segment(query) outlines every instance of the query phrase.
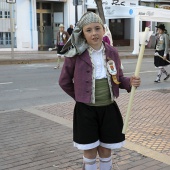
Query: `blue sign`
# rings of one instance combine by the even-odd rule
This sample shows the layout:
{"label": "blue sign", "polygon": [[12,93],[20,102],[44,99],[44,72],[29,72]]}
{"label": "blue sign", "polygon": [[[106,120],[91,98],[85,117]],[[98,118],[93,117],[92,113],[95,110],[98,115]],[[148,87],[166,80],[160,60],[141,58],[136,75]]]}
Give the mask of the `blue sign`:
{"label": "blue sign", "polygon": [[129,11],[130,16],[131,15],[133,14],[133,10],[131,8]]}

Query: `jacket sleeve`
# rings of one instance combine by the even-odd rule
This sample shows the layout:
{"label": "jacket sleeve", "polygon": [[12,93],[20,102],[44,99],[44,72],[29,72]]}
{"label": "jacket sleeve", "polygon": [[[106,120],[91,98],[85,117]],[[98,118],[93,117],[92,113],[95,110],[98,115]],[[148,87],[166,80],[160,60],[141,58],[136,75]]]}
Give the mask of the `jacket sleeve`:
{"label": "jacket sleeve", "polygon": [[67,42],[70,36],[68,32],[66,32],[67,38]]}
{"label": "jacket sleeve", "polygon": [[60,33],[57,33],[56,40],[56,47],[58,44],[58,34]]}
{"label": "jacket sleeve", "polygon": [[121,62],[118,54],[117,52],[118,60],[118,66],[119,72],[118,70],[119,74],[119,82],[122,82],[119,84],[119,88],[127,90],[127,92],[130,92],[131,90],[130,81],[130,77],[125,77],[121,68]]}
{"label": "jacket sleeve", "polygon": [[130,77],[124,77],[123,73],[121,68],[120,67],[119,74],[119,81],[121,82],[119,86],[121,89],[126,89],[128,93],[129,92],[131,91],[130,81]]}
{"label": "jacket sleeve", "polygon": [[62,69],[59,79],[59,84],[62,89],[70,96],[74,99],[75,99],[74,84],[73,78],[74,76],[75,61],[75,57],[71,58],[67,58],[66,56]]}
{"label": "jacket sleeve", "polygon": [[165,55],[169,54],[169,37],[166,33],[164,37],[165,37],[165,49],[164,54],[167,54]]}

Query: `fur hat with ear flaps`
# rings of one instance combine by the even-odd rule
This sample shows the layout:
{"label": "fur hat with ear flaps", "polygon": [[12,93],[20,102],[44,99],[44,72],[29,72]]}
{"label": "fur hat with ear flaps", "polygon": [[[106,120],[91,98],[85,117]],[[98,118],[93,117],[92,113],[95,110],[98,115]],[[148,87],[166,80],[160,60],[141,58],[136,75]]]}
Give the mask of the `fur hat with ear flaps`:
{"label": "fur hat with ear flaps", "polygon": [[71,49],[64,54],[64,56],[69,57],[73,57],[73,56],[82,54],[88,47],[88,45],[83,35],[83,27],[91,23],[99,23],[104,27],[103,23],[100,17],[96,14],[92,12],[86,12],[77,23],[69,39],[63,48],[62,51],[64,51],[71,47]]}

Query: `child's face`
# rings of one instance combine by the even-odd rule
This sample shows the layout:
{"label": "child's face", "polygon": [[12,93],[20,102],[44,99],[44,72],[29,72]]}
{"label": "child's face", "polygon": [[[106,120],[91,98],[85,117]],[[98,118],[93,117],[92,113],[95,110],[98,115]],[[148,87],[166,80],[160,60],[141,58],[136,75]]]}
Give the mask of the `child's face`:
{"label": "child's face", "polygon": [[64,31],[64,27],[59,27],[59,31],[62,32]]}
{"label": "child's face", "polygon": [[159,28],[158,28],[157,32],[160,34],[163,34],[163,30]]}
{"label": "child's face", "polygon": [[85,25],[83,28],[83,30],[84,36],[87,42],[93,49],[98,50],[101,48],[101,47],[103,36],[105,32],[103,26],[99,23],[90,23],[92,24]]}

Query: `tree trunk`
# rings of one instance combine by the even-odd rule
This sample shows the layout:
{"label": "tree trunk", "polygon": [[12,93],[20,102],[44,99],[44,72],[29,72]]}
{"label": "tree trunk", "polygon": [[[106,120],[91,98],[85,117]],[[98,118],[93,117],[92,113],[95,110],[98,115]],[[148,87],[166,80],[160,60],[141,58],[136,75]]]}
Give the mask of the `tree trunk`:
{"label": "tree trunk", "polygon": [[98,10],[100,18],[101,18],[104,24],[106,24],[104,13],[102,4],[102,0],[95,0],[95,1],[97,5]]}

